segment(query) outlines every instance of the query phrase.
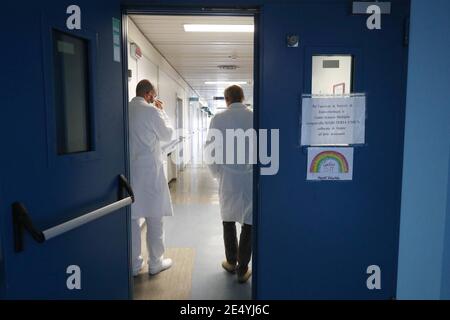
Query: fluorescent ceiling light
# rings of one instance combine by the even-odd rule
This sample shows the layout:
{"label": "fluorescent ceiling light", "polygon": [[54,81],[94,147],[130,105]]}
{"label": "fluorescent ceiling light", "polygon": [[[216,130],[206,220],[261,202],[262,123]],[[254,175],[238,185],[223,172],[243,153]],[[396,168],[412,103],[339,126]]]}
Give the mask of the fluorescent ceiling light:
{"label": "fluorescent ceiling light", "polygon": [[185,32],[254,32],[254,25],[225,25],[205,24],[184,24],[184,28]]}
{"label": "fluorescent ceiling light", "polygon": [[205,85],[243,85],[248,83],[244,81],[243,81],[207,81],[206,80]]}

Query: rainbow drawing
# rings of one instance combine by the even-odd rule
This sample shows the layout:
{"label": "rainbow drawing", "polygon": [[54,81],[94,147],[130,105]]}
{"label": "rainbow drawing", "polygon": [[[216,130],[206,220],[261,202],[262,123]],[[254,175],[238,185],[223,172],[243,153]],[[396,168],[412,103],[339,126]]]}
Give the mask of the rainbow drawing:
{"label": "rainbow drawing", "polygon": [[322,169],[324,165],[328,163],[333,162],[338,166],[339,173],[349,173],[349,165],[347,160],[345,156],[338,152],[334,151],[325,151],[318,154],[313,160],[310,167],[310,173],[319,173],[323,172]]}

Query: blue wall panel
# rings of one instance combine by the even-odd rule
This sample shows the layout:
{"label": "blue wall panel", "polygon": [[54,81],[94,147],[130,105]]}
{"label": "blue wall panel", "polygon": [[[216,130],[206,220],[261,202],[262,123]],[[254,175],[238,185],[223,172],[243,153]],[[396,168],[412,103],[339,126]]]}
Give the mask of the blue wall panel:
{"label": "blue wall panel", "polygon": [[447,207],[449,170],[450,112],[449,94],[450,90],[450,43],[449,39],[450,29],[450,2],[446,0],[427,1],[423,0],[412,1],[408,87],[404,162],[404,171],[399,263],[398,299],[439,299],[441,295],[441,284],[443,276],[448,278],[448,262],[444,265],[443,255],[444,249],[449,250],[449,246],[444,247],[445,229]]}
{"label": "blue wall panel", "polygon": [[444,242],[444,256],[442,266],[442,274],[441,299],[450,300],[450,271],[449,273],[450,265],[450,156],[449,159],[448,173],[449,171],[447,190],[447,200],[446,223],[446,228]]}

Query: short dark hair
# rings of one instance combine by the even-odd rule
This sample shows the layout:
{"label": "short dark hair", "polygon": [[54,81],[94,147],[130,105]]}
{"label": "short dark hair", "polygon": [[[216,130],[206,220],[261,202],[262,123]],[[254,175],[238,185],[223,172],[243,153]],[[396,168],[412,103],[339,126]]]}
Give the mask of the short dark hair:
{"label": "short dark hair", "polygon": [[225,89],[224,93],[225,99],[230,103],[244,102],[244,93],[242,87],[241,87],[238,85],[233,85]]}
{"label": "short dark hair", "polygon": [[144,79],[139,82],[136,87],[136,96],[138,96],[142,97],[146,94],[154,90],[154,86],[152,84],[149,80]]}

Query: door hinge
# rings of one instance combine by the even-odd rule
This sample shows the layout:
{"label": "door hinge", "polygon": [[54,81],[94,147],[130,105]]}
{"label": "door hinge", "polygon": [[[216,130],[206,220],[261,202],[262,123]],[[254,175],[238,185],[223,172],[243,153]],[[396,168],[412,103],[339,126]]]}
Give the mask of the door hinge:
{"label": "door hinge", "polygon": [[403,44],[406,48],[407,47],[409,46],[410,36],[410,19],[408,16],[405,20],[404,27],[404,33]]}

